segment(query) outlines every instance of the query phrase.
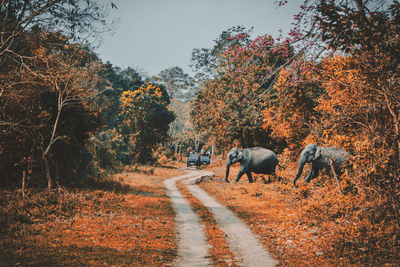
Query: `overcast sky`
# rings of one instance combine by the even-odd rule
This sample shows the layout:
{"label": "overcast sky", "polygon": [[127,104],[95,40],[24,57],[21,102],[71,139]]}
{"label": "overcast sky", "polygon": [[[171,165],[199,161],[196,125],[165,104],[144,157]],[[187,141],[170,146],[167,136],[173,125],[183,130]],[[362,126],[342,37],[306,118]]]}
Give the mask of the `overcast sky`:
{"label": "overcast sky", "polygon": [[[97,52],[104,62],[109,61],[113,64],[123,68],[130,66],[144,70],[149,75],[156,75],[162,70],[174,66],[179,66],[186,72],[191,74],[189,65],[192,49],[197,48],[209,48],[213,46],[213,40],[224,30],[237,25],[242,25],[248,28],[254,27],[252,38],[264,34],[269,34],[278,38],[280,28],[285,32],[290,28],[293,16],[299,10],[300,0],[289,0],[289,4],[278,8],[275,4],[275,0],[113,0],[119,9],[110,9],[110,17],[120,19],[113,34],[107,33],[103,35],[103,40]],[[109,0],[103,2],[110,4]]]}

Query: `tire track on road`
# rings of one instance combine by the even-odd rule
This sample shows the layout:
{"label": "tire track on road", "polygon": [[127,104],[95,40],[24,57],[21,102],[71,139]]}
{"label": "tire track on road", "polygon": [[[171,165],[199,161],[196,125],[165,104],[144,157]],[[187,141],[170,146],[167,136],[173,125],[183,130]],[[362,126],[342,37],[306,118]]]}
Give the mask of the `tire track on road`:
{"label": "tire track on road", "polygon": [[176,213],[176,229],[178,236],[178,257],[174,264],[177,266],[211,266],[212,264],[209,258],[209,254],[208,250],[209,246],[204,230],[204,226],[200,222],[198,215],[193,210],[190,204],[179,191],[176,185],[177,181],[195,176],[198,177],[198,172],[194,172],[186,175],[176,177],[165,180],[164,183],[167,189],[169,198],[171,199],[173,207]]}
{"label": "tire track on road", "polygon": [[[180,235],[177,265],[188,266],[204,266],[211,265],[211,262],[207,259],[209,243],[208,245],[204,233],[203,226],[200,226],[198,215],[192,216],[194,212],[185,198],[181,195],[176,186],[177,180],[184,180],[183,183],[186,186],[193,196],[200,200],[212,213],[220,228],[225,232],[228,243],[238,262],[242,266],[275,266],[278,262],[272,258],[259,241],[257,237],[244,222],[231,211],[217,202],[216,200],[195,184],[196,179],[202,176],[214,174],[210,172],[197,170],[191,172],[187,175],[181,176],[166,180],[165,183],[170,194],[177,215],[177,231]],[[201,230],[193,233],[192,230],[188,231],[184,227],[192,229]],[[195,248],[188,248],[188,244],[194,244]],[[192,263],[187,262],[192,259]],[[201,252],[200,255],[195,253]],[[191,209],[190,213],[187,209]],[[193,217],[197,217],[195,221]],[[182,213],[180,209],[185,212]]]}

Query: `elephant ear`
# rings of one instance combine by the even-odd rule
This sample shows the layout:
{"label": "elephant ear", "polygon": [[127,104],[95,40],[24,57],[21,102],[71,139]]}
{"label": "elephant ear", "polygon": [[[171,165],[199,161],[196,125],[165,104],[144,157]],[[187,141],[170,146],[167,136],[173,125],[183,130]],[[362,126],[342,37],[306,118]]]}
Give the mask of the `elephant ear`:
{"label": "elephant ear", "polygon": [[243,150],[238,150],[237,158],[239,162],[240,161],[243,159]]}
{"label": "elephant ear", "polygon": [[236,156],[237,152],[237,147],[236,149],[235,147],[231,149],[227,156],[231,159]]}
{"label": "elephant ear", "polygon": [[322,147],[317,147],[314,157],[314,161],[315,160],[321,156],[322,149],[320,148]]}
{"label": "elephant ear", "polygon": [[230,154],[235,155],[237,155],[238,151],[238,148],[235,147],[231,149]]}

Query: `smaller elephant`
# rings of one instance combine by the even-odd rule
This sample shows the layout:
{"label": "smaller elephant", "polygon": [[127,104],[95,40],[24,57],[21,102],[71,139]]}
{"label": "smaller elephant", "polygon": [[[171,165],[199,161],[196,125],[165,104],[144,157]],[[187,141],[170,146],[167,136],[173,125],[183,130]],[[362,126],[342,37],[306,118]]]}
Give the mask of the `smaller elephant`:
{"label": "smaller elephant", "polygon": [[235,182],[238,182],[243,174],[247,174],[250,183],[253,183],[252,172],[259,174],[271,174],[275,175],[275,170],[278,163],[278,159],[275,153],[272,151],[264,148],[258,147],[244,149],[240,149],[235,147],[231,149],[227,156],[226,163],[226,175],[225,179],[228,183],[229,171],[230,165],[239,162],[241,163],[239,172],[237,175]]}
{"label": "smaller elephant", "polygon": [[341,149],[330,147],[326,148],[318,146],[314,144],[310,143],[303,150],[300,157],[299,161],[298,172],[295,178],[294,177],[293,184],[295,185],[297,180],[301,175],[305,164],[310,162],[312,163],[311,170],[305,180],[306,182],[310,182],[314,178],[318,177],[319,171],[325,169],[327,174],[330,175],[331,173],[331,162],[332,162],[336,173],[339,175],[341,174],[341,167],[345,161],[347,161],[350,155],[349,153]]}

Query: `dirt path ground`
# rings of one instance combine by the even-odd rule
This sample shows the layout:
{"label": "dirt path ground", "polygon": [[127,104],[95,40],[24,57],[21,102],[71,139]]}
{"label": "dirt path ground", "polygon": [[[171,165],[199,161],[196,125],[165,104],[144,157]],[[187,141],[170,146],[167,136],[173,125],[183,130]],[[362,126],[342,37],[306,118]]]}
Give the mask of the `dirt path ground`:
{"label": "dirt path ground", "polygon": [[168,195],[172,202],[173,207],[176,213],[176,218],[177,232],[179,237],[178,250],[178,257],[175,263],[176,266],[206,266],[211,265],[208,252],[208,245],[203,227],[200,223],[200,219],[192,209],[189,203],[179,191],[176,185],[177,181],[195,176],[197,178],[199,174],[197,171],[186,175],[176,177],[163,181],[168,191]]}
{"label": "dirt path ground", "polygon": [[227,208],[221,205],[217,202],[203,190],[195,184],[196,179],[202,176],[213,174],[211,172],[195,170],[190,170],[188,175],[181,176],[170,179],[164,182],[167,188],[177,214],[177,230],[180,239],[177,265],[183,265],[188,266],[192,265],[188,260],[194,260],[195,265],[209,265],[210,263],[207,259],[208,254],[203,251],[209,246],[205,242],[205,237],[204,233],[199,234],[202,230],[195,233],[187,229],[202,229],[198,219],[194,219],[192,212],[188,212],[188,208],[191,210],[190,206],[176,188],[175,183],[179,180],[184,180],[184,183],[192,194],[204,204],[212,213],[221,228],[225,233],[230,248],[234,253],[239,264],[245,266],[273,266],[277,263],[262,246],[258,239],[244,223]]}

